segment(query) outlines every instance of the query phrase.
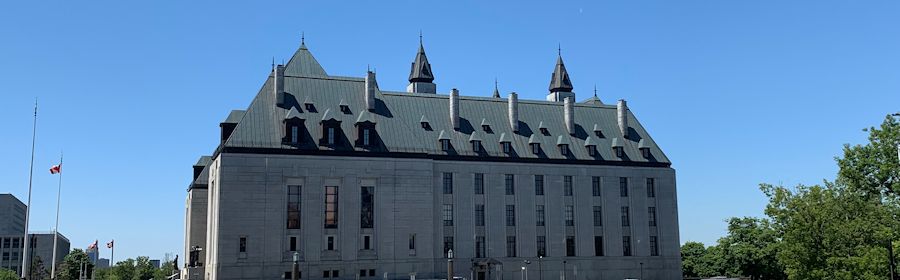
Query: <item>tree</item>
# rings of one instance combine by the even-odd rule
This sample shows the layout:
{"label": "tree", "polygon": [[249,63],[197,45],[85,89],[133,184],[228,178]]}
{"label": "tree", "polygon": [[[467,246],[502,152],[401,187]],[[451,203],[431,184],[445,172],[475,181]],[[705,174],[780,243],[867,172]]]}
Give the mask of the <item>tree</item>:
{"label": "tree", "polygon": [[683,269],[683,277],[698,277],[707,276],[700,274],[700,271],[704,269],[703,257],[707,254],[705,244],[698,242],[686,242],[681,248],[682,263]]}
{"label": "tree", "polygon": [[82,269],[82,264],[84,264],[86,269],[90,272],[93,268],[93,265],[89,262],[87,254],[82,250],[76,248],[64,257],[62,264],[57,268],[57,279],[62,280],[77,280]]}
{"label": "tree", "polygon": [[39,256],[33,256],[32,263],[29,268],[30,272],[29,273],[29,279],[42,279],[49,278],[50,273],[49,272],[44,265],[44,263]]}
{"label": "tree", "polygon": [[0,268],[0,280],[18,280],[20,276],[16,274],[15,271],[10,270],[5,268]]}
{"label": "tree", "polygon": [[719,240],[717,247],[721,249],[725,267],[730,268],[727,272],[736,273],[735,276],[750,276],[752,280],[765,279],[786,279],[782,268],[779,264],[777,257],[779,238],[767,219],[754,218],[750,217],[738,218],[734,217],[728,220],[728,235]]}

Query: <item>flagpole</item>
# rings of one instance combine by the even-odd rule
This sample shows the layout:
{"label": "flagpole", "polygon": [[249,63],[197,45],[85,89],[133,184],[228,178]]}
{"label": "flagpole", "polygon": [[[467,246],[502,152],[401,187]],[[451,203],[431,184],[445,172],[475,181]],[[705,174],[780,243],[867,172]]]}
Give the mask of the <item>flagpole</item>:
{"label": "flagpole", "polygon": [[111,251],[111,258],[110,263],[111,261],[110,267],[114,266],[115,262],[114,261],[114,246],[115,248],[114,238],[111,242],[112,247],[111,245],[110,247]]}
{"label": "flagpole", "polygon": [[52,258],[51,279],[56,279],[57,250],[58,230],[59,218],[60,208],[61,188],[61,184],[62,178],[61,167],[63,160],[63,153],[61,152],[59,164],[59,175],[58,192],[57,203],[56,220],[56,224],[54,228],[54,234],[53,251]]}
{"label": "flagpole", "polygon": [[28,279],[27,277],[30,263],[29,252],[29,246],[28,229],[30,217],[32,188],[33,168],[35,148],[36,136],[37,105],[37,98],[35,104],[33,122],[33,130],[32,147],[28,191],[27,205],[25,219],[24,246],[22,258],[23,266],[22,264],[21,279]]}

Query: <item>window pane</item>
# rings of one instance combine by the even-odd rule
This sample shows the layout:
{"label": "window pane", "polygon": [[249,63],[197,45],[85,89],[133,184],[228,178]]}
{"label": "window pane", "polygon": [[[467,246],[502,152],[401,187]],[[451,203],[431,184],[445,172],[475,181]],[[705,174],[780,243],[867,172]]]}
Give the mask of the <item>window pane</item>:
{"label": "window pane", "polygon": [[545,226],[545,212],[544,205],[536,205],[536,226]]}
{"label": "window pane", "polygon": [[301,186],[297,185],[289,185],[287,188],[287,229],[299,229],[301,224],[300,222],[301,216]]}
{"label": "window pane", "polygon": [[374,228],[374,187],[368,186],[362,186],[361,189],[361,211],[360,222],[361,228]]}
{"label": "window pane", "polygon": [[620,196],[623,197],[627,197],[628,195],[628,182],[626,177],[620,177]]}
{"label": "window pane", "polygon": [[574,226],[574,206],[570,205],[566,205],[568,206],[565,206],[565,222],[566,226]]}
{"label": "window pane", "polygon": [[453,226],[453,204],[444,204],[443,207],[443,225],[446,226]]}
{"label": "window pane", "polygon": [[475,173],[474,176],[474,190],[475,194],[484,194],[484,174],[482,173]]}
{"label": "window pane", "polygon": [[452,194],[453,192],[453,174],[449,172],[445,172],[444,174],[443,172],[443,193],[446,194]]}
{"label": "window pane", "polygon": [[506,205],[506,225],[509,226],[515,226],[515,205]]}
{"label": "window pane", "polygon": [[337,228],[338,222],[338,190],[337,186],[326,186],[325,189],[326,196],[325,199],[325,228]]}
{"label": "window pane", "polygon": [[514,184],[514,175],[512,174],[505,174],[505,185],[506,195],[514,195],[515,191]]}
{"label": "window pane", "polygon": [[572,176],[564,176],[564,195],[567,196],[573,196],[573,180]]}
{"label": "window pane", "polygon": [[542,175],[535,175],[534,177],[535,191],[535,195],[544,195],[544,176]]}
{"label": "window pane", "polygon": [[600,177],[595,176],[593,177],[592,178],[592,194],[597,197],[601,196],[601,182]]}

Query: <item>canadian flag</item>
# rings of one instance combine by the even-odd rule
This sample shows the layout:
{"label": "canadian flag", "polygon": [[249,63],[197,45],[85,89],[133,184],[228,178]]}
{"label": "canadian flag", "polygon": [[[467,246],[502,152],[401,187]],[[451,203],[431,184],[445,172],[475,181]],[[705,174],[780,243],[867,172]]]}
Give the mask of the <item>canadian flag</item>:
{"label": "canadian flag", "polygon": [[114,246],[114,240],[111,241],[107,243],[107,248],[113,248]]}
{"label": "canadian flag", "polygon": [[61,164],[57,165],[53,165],[49,170],[51,174],[57,174],[61,172]]}
{"label": "canadian flag", "polygon": [[98,242],[96,239],[95,242],[94,242],[90,245],[89,245],[87,249],[90,250],[96,250],[98,246]]}

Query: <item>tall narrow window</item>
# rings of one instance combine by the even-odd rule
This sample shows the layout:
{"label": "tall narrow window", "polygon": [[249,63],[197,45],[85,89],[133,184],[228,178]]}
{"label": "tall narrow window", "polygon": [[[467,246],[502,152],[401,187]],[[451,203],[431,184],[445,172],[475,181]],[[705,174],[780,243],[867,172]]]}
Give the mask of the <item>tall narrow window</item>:
{"label": "tall narrow window", "polygon": [[502,142],[501,145],[502,151],[507,154],[511,152],[511,143],[507,142]]}
{"label": "tall narrow window", "polygon": [[593,218],[594,226],[602,226],[602,207],[600,206],[593,206]]}
{"label": "tall narrow window", "polygon": [[415,250],[416,248],[416,238],[415,234],[410,234],[409,237],[409,250]]}
{"label": "tall narrow window", "polygon": [[559,147],[561,155],[566,156],[570,155],[569,154],[569,152],[568,145],[562,144],[564,145],[559,145]]}
{"label": "tall narrow window", "polygon": [[482,173],[475,173],[474,176],[474,190],[475,194],[484,194],[484,174]]}
{"label": "tall narrow window", "polygon": [[506,205],[506,225],[509,226],[515,226],[515,205]]}
{"label": "tall narrow window", "polygon": [[299,127],[295,125],[292,125],[290,126],[291,130],[291,139],[290,137],[291,143],[295,144],[299,143]]}
{"label": "tall narrow window", "polygon": [[242,235],[239,239],[239,252],[242,253],[246,253],[247,251],[247,237],[243,236]]}
{"label": "tall narrow window", "polygon": [[485,206],[482,204],[476,204],[475,207],[475,225],[478,226],[485,226]]}
{"label": "tall narrow window", "polygon": [[546,236],[537,236],[536,239],[536,247],[538,256],[546,256]]}
{"label": "tall narrow window", "polygon": [[628,181],[626,177],[621,177],[619,178],[620,192],[620,196],[623,197],[628,197]]}
{"label": "tall narrow window", "polygon": [[507,236],[507,257],[516,257],[516,237],[514,236]]}
{"label": "tall narrow window", "polygon": [[655,179],[653,178],[647,178],[647,197],[655,197]]}
{"label": "tall narrow window", "polygon": [[447,256],[448,251],[453,249],[454,245],[454,240],[453,236],[446,236],[445,235],[443,244],[444,246],[444,257],[448,257]]}
{"label": "tall narrow window", "polygon": [[332,251],[335,250],[335,237],[333,236],[327,236],[326,239],[326,248],[328,251]]}
{"label": "tall narrow window", "polygon": [[589,156],[594,157],[596,156],[596,151],[597,153],[596,146],[594,145],[587,145],[586,148],[588,152]]}
{"label": "tall narrow window", "polygon": [[325,228],[338,228],[338,186],[325,186]]}
{"label": "tall narrow window", "polygon": [[649,237],[650,255],[653,256],[657,256],[659,255],[658,248],[657,236],[651,236]]}
{"label": "tall narrow window", "polygon": [[361,228],[374,228],[374,187],[370,186],[362,186],[361,189],[361,209],[360,224]]}
{"label": "tall narrow window", "polygon": [[545,226],[545,206],[543,205],[536,205],[536,226]]}
{"label": "tall narrow window", "polygon": [[574,256],[576,255],[575,248],[575,237],[573,236],[567,236],[565,242],[566,240],[566,256]]}
{"label": "tall narrow window", "polygon": [[514,175],[512,174],[505,174],[505,187],[506,195],[514,195],[515,193],[515,188]]}
{"label": "tall narrow window", "polygon": [[289,242],[289,247],[290,251],[294,252],[297,251],[297,237],[290,237]]}
{"label": "tall narrow window", "polygon": [[567,196],[573,196],[573,180],[572,176],[564,176],[564,195]]}
{"label": "tall narrow window", "polygon": [[540,144],[536,143],[532,143],[534,144],[531,144],[532,152],[535,154],[540,154]]}
{"label": "tall narrow window", "polygon": [[444,226],[453,226],[453,204],[444,204],[442,209],[443,223]]}
{"label": "tall narrow window", "polygon": [[301,212],[301,186],[297,185],[287,185],[287,229],[299,229],[301,224],[300,222]]}
{"label": "tall narrow window", "polygon": [[623,256],[630,256],[632,255],[631,246],[631,240],[630,236],[623,236]]}
{"label": "tall narrow window", "polygon": [[596,197],[602,196],[601,195],[601,177],[596,176],[592,176],[592,195]]}
{"label": "tall narrow window", "polygon": [[363,146],[369,146],[371,145],[370,138],[370,129],[366,128],[365,128],[363,130]]}
{"label": "tall narrow window", "polygon": [[363,238],[363,250],[371,250],[371,236],[369,235],[364,235]]}
{"label": "tall narrow window", "polygon": [[479,141],[471,141],[472,148],[473,152],[475,152],[477,153],[481,151],[481,142]]}
{"label": "tall narrow window", "polygon": [[622,226],[630,226],[629,209],[630,208],[626,206],[622,206],[624,207],[621,207],[621,214]]}
{"label": "tall narrow window", "polygon": [[534,177],[535,195],[544,195],[544,176],[542,175],[534,175]]}
{"label": "tall narrow window", "polygon": [[450,149],[450,141],[445,139],[442,139],[441,141],[440,139],[442,151],[449,151]]}
{"label": "tall narrow window", "polygon": [[328,127],[327,130],[327,136],[326,140],[328,145],[334,145],[335,143],[335,128],[333,127]]}
{"label": "tall narrow window", "polygon": [[453,192],[453,174],[449,172],[444,172],[443,175],[443,193],[446,194],[452,194]]}
{"label": "tall narrow window", "polygon": [[653,227],[657,226],[656,211],[656,207],[648,207],[648,216],[649,226],[653,226]]}
{"label": "tall narrow window", "polygon": [[602,256],[604,255],[603,244],[603,236],[594,236],[594,246],[595,256]]}
{"label": "tall narrow window", "polygon": [[481,258],[485,257],[485,237],[483,236],[476,236],[475,248],[475,252],[476,258]]}
{"label": "tall narrow window", "polygon": [[575,221],[574,220],[574,206],[570,205],[566,205],[565,208],[565,225],[568,226],[574,226]]}

